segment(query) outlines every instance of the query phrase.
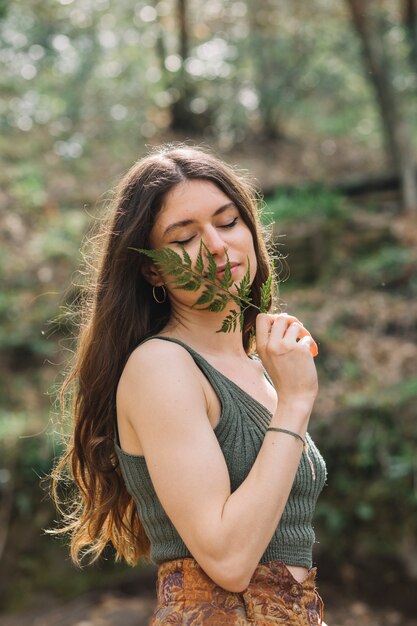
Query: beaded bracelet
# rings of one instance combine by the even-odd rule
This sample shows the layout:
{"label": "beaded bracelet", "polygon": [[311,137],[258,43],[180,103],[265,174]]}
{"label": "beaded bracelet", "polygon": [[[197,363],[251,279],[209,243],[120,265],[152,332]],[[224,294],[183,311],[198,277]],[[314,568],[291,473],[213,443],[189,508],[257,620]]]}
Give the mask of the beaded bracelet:
{"label": "beaded bracelet", "polygon": [[295,438],[299,440],[303,443],[303,447],[308,461],[310,466],[313,480],[316,480],[316,476],[314,467],[313,463],[309,454],[309,446],[306,440],[302,436],[297,433],[290,430],[277,427],[268,427],[265,432],[271,431],[282,432],[282,433],[290,435]]}

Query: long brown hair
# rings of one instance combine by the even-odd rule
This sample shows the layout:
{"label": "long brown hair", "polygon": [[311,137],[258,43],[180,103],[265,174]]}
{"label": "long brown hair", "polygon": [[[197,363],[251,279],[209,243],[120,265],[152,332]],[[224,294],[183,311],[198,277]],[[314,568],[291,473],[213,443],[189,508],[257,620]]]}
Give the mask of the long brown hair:
{"label": "long brown hair", "polygon": [[[70,534],[71,557],[77,565],[86,554],[91,562],[96,560],[109,542],[114,545],[117,560],[123,558],[132,565],[149,553],[149,541],[140,522],[135,503],[127,491],[122,477],[114,447],[116,416],[116,389],[125,364],[131,353],[143,339],[162,330],[170,318],[169,299],[163,304],[157,304],[152,297],[152,288],[143,275],[145,258],[129,248],[149,248],[150,232],[167,193],[181,181],[195,179],[211,181],[235,203],[252,234],[258,266],[252,287],[252,297],[255,304],[260,303],[260,287],[272,270],[258,215],[258,196],[251,184],[231,167],[201,149],[182,145],[166,145],[135,164],[124,177],[117,188],[107,219],[94,239],[100,250],[83,306],[74,363],[61,389],[61,405],[64,411],[69,405],[73,424],[73,432],[64,454],[52,473],[52,490],[54,501],[63,518],[61,527],[49,532]],[[250,337],[254,327],[257,310],[250,308],[245,313],[243,340],[245,351],[250,352]],[[68,478],[73,487],[71,494],[62,501],[60,486],[68,486]]]}

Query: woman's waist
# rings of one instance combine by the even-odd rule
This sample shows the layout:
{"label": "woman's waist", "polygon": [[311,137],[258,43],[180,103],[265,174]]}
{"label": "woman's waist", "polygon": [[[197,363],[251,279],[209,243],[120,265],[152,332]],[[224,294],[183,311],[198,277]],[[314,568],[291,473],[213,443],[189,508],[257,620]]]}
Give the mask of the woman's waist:
{"label": "woman's waist", "polygon": [[[159,599],[168,602],[193,599],[198,602],[223,593],[233,595],[216,584],[204,571],[194,559],[188,557],[165,562],[159,566],[157,587]],[[247,591],[251,591],[270,593],[292,597],[315,591],[316,570],[297,566],[288,566],[283,562],[278,560],[258,564],[252,576]]]}
{"label": "woman's waist", "polygon": [[285,564],[286,567],[293,577],[297,582],[302,583],[307,579],[309,572],[309,571],[306,567],[300,566],[296,566]]}

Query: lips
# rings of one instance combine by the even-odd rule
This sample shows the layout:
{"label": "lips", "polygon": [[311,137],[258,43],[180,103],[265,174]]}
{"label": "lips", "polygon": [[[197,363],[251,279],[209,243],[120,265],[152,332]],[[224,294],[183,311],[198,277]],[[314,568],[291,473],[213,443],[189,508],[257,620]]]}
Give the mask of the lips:
{"label": "lips", "polygon": [[[224,273],[224,271],[226,268],[226,264],[223,265],[218,267],[218,272],[217,270],[216,276],[218,276]],[[239,263],[235,263],[231,262],[230,265],[230,269],[232,270],[235,268],[239,266]]]}
{"label": "lips", "polygon": [[[217,277],[223,274],[226,267],[226,263],[222,265],[218,266],[216,274],[216,278]],[[240,266],[240,263],[234,262],[230,262],[230,267],[231,271],[232,271],[239,266]],[[203,275],[206,279],[207,278],[209,274],[206,272],[204,272]]]}

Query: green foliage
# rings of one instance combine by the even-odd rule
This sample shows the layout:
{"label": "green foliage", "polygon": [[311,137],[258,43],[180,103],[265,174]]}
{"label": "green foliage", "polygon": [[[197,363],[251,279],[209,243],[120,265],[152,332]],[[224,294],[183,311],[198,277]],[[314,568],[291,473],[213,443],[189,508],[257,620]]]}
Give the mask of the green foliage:
{"label": "green foliage", "polygon": [[11,505],[11,517],[8,521],[6,513],[2,519],[2,531],[8,531],[8,541],[2,563],[8,572],[12,585],[2,585],[0,596],[0,609],[22,610],[33,594],[51,593],[61,598],[76,597],[98,585],[114,584],[115,579],[127,575],[129,568],[125,565],[115,564],[113,559],[103,560],[100,565],[82,572],[76,570],[68,558],[67,540],[50,538],[44,531],[55,526],[56,513],[48,496],[48,482],[43,480],[51,471],[54,461],[62,452],[60,438],[51,433],[48,427],[48,407],[43,413],[34,410],[17,412],[2,410],[0,414],[0,497],[3,509]]}
{"label": "green foliage", "polygon": [[355,410],[368,409],[380,410],[397,408],[400,409],[410,404],[417,398],[417,377],[412,377],[383,389],[379,389],[377,394],[375,390],[369,391],[362,391],[352,392],[346,395],[345,401],[347,406]]}
{"label": "green foliage", "polygon": [[[346,149],[351,164],[358,150],[382,148],[381,123],[375,101],[363,71],[358,40],[338,3],[271,3],[265,8],[255,1],[218,3],[189,3],[189,55],[181,70],[191,86],[191,98],[183,98],[178,62],[177,25],[164,2],[154,4],[144,20],[141,3],[116,2],[109,13],[107,2],[0,2],[0,55],[4,66],[1,74],[0,135],[1,168],[0,299],[1,401],[0,430],[3,479],[15,458],[16,499],[7,551],[8,601],[19,608],[26,593],[53,589],[57,596],[90,589],[101,575],[96,569],[81,574],[70,567],[66,548],[41,534],[54,514],[39,487],[39,477],[48,471],[57,452],[56,442],[43,435],[50,408],[45,391],[63,363],[62,326],[51,327],[79,260],[79,247],[90,218],[83,206],[93,207],[97,199],[146,148],[166,138],[174,107],[184,104],[187,119],[198,118],[206,141],[214,140],[220,151],[243,145],[250,138],[254,158],[264,149],[262,138],[285,136],[317,145],[316,164],[306,161],[297,175],[319,174]],[[317,436],[329,467],[329,486],[320,500],[315,524],[323,526],[319,536],[322,547],[350,562],[353,549],[372,559],[381,552],[399,552],[404,537],[416,537],[415,428],[416,381],[412,377],[382,389],[365,385],[371,374],[352,357],[341,358],[334,347],[352,342],[343,322],[333,329],[327,302],[339,275],[354,283],[359,293],[345,298],[346,327],[351,298],[366,301],[369,287],[383,295],[415,298],[417,291],[415,252],[410,248],[378,241],[349,250],[336,266],[337,248],[344,248],[346,205],[338,195],[316,185],[291,193],[279,192],[269,199],[264,221],[292,222],[318,220],[341,226],[335,238],[326,231],[324,241],[329,250],[317,266],[322,282],[318,293],[299,291],[292,276],[290,308],[310,308],[312,329],[329,319],[323,337],[321,385],[324,394],[333,382],[345,391],[336,411],[325,414]],[[242,304],[252,306],[245,284],[233,288],[227,271],[223,277],[225,291],[201,278],[204,266],[201,254],[194,269],[184,253],[180,261],[197,273],[180,278],[191,292],[203,289],[194,306],[223,311],[232,301],[236,304],[222,322],[222,332],[234,332],[242,320]],[[390,76],[409,122],[412,139],[417,137],[414,70],[407,62],[407,41],[401,24],[389,17],[383,37],[392,63]],[[395,320],[415,345],[414,321]],[[269,309],[270,284],[262,289],[260,311]],[[274,155],[267,165],[277,168]],[[107,570],[116,571],[110,559]],[[374,211],[382,210],[378,199]]]}
{"label": "green foliage", "polygon": [[359,259],[354,263],[353,272],[359,284],[371,287],[387,288],[405,288],[412,291],[412,293],[417,294],[417,281],[414,279],[417,275],[417,253],[415,249],[403,247],[399,245],[385,245],[373,253]]}
{"label": "green foliage", "polygon": [[313,219],[337,219],[343,217],[346,213],[347,209],[342,196],[324,187],[300,187],[293,193],[279,192],[268,199],[267,204],[263,212],[263,220],[265,223],[276,222],[288,222],[306,218]]}
{"label": "green foliage", "polygon": [[45,177],[46,172],[44,166],[38,162],[29,160],[13,168],[11,172],[12,176],[10,183],[10,192],[16,203],[18,214],[28,214],[45,201],[45,188],[46,184]]}
{"label": "green foliage", "polygon": [[[236,330],[238,321],[241,330],[243,329],[244,313],[250,305],[262,312],[268,312],[271,301],[272,277],[271,274],[261,287],[261,302],[259,307],[252,302],[249,258],[246,272],[240,283],[235,283],[236,295],[230,290],[234,284],[230,262],[226,252],[226,262],[222,278],[217,278],[218,268],[213,256],[205,244],[201,241],[199,251],[193,268],[191,259],[183,246],[181,246],[182,257],[171,248],[165,248],[153,250],[130,248],[133,250],[143,254],[152,260],[160,269],[162,273],[173,278],[170,282],[173,288],[191,291],[203,290],[193,306],[216,313],[225,310],[229,301],[233,301],[239,306],[239,311],[232,309],[224,319],[218,332],[224,332],[228,333]],[[207,268],[205,269],[203,257],[203,249],[207,258]]]}
{"label": "green foliage", "polygon": [[[14,140],[22,135],[28,136],[24,153],[45,158],[52,169],[60,158],[71,168],[84,156],[95,159],[122,159],[121,169],[131,162],[150,138],[158,138],[172,123],[178,108],[193,127],[203,129],[206,137],[219,138],[222,146],[226,148],[256,134],[271,138],[289,135],[316,134],[324,140],[317,143],[317,150],[330,157],[337,151],[331,138],[341,136],[379,149],[383,143],[378,109],[364,71],[358,39],[343,11],[332,3],[269,4],[267,9],[258,8],[251,0],[244,2],[231,1],[212,10],[205,3],[188,4],[187,58],[183,66],[178,56],[179,24],[162,3],[147,12],[146,5],[119,2],[110,15],[105,2],[90,3],[81,0],[75,12],[71,2],[24,3],[20,0],[0,5],[0,52],[5,65],[0,80],[4,103],[0,109],[0,127],[8,142],[7,153],[16,158]],[[391,78],[416,133],[413,69],[408,62],[407,38],[402,24],[390,17],[386,29],[386,47],[390,54]]]}
{"label": "green foliage", "polygon": [[271,302],[272,277],[273,279],[272,272],[268,277],[266,281],[261,287],[261,291],[260,312],[263,313],[267,313],[269,309]]}
{"label": "green foliage", "polygon": [[[311,418],[311,432],[326,460],[328,471],[328,484],[318,502],[315,517],[315,527],[318,539],[317,560],[356,563],[371,562],[380,563],[383,558],[407,561],[403,556],[403,545],[409,545],[414,549],[417,532],[416,450],[417,434],[415,415],[417,396],[417,380],[413,368],[417,346],[415,298],[416,254],[407,237],[398,236],[391,214],[385,213],[379,203],[378,218],[374,219],[374,208],[368,220],[364,207],[351,205],[346,213],[331,215],[317,228],[315,213],[306,208],[302,230],[298,226],[298,218],[285,220],[284,232],[289,233],[290,269],[293,261],[294,241],[298,244],[297,252],[307,264],[313,262],[305,245],[312,232],[327,250],[319,269],[317,286],[294,285],[293,279],[281,286],[281,295],[288,288],[288,300],[309,330],[319,327],[320,357],[317,361],[320,384],[321,410]],[[285,212],[286,216],[296,214],[296,208]]]}
{"label": "green foliage", "polygon": [[415,483],[417,467],[415,452],[417,437],[414,415],[414,409],[417,398],[417,378],[413,378],[378,393],[374,392],[354,399],[348,397],[346,406],[340,408],[345,416],[344,437],[335,437],[328,427],[322,426],[320,433],[329,473],[329,485],[318,505],[316,517],[320,532],[321,549],[332,554],[335,559],[343,558],[348,545],[351,561],[360,560],[365,554],[377,557],[397,554],[397,547],[405,540],[417,536],[417,493]]}
{"label": "green foliage", "polygon": [[88,221],[85,213],[78,210],[55,211],[51,215],[40,215],[36,226],[31,226],[30,220],[24,215],[14,214],[10,220],[10,239],[8,247],[0,247],[0,276],[2,287],[0,294],[0,349],[22,350],[26,353],[43,354],[49,353],[54,344],[49,338],[54,329],[51,322],[57,318],[57,311],[62,301],[63,283],[68,286],[71,269],[80,261],[79,247],[87,227]]}

